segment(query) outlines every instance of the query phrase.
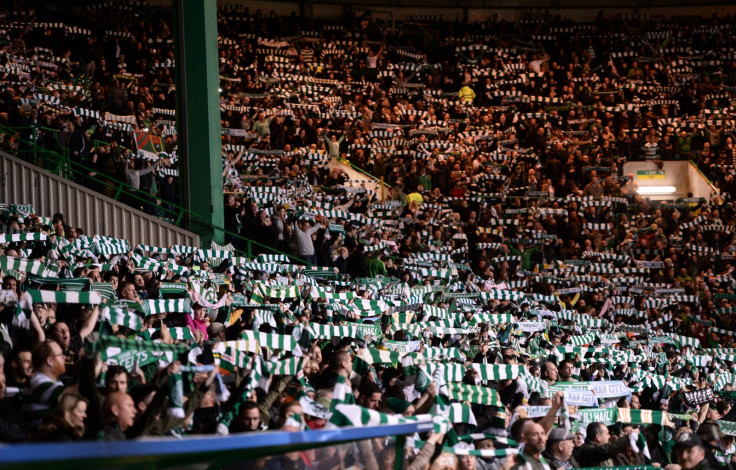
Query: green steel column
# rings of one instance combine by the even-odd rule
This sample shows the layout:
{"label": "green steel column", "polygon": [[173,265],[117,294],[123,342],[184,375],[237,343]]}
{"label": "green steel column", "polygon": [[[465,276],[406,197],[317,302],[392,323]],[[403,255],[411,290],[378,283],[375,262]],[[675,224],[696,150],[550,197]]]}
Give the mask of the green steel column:
{"label": "green steel column", "polygon": [[210,239],[222,244],[224,233],[211,229],[211,225],[224,226],[219,87],[217,36],[217,9],[215,0],[173,0],[176,55],[177,134],[179,149],[183,205],[195,214],[191,216],[189,228],[201,238],[203,245],[208,247]]}

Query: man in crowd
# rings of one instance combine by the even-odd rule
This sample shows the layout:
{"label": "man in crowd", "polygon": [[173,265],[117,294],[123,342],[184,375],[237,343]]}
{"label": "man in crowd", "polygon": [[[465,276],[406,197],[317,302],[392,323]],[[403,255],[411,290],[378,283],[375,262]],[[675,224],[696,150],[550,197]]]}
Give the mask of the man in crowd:
{"label": "man in crowd", "polygon": [[36,427],[46,415],[50,413],[58,401],[60,396],[64,391],[64,385],[58,379],[66,371],[65,355],[61,347],[57,342],[50,340],[37,344],[32,351],[32,360],[33,374],[28,385],[23,390],[23,411],[24,417],[30,428]]}
{"label": "man in crowd", "polygon": [[116,441],[125,440],[125,432],[134,425],[137,411],[135,404],[131,396],[122,391],[115,391],[107,395],[103,404],[103,415],[105,424],[98,437],[101,441]]}
{"label": "man in crowd", "polygon": [[629,448],[630,441],[628,436],[623,436],[611,442],[611,435],[607,426],[599,422],[593,422],[588,425],[586,431],[586,439],[582,446],[576,449],[574,455],[576,460],[580,465],[580,467],[612,467],[620,464],[627,465],[630,463],[620,463],[621,459],[620,454],[624,454]]}
{"label": "man in crowd", "polygon": [[576,436],[563,428],[555,428],[548,434],[545,453],[543,454],[549,463],[551,468],[556,469],[563,469],[578,468],[579,466],[572,455],[575,448],[574,440]]}
{"label": "man in crowd", "polygon": [[532,421],[527,421],[522,428],[522,435],[524,443],[524,450],[518,454],[518,462],[513,468],[513,470],[545,470],[549,468],[546,460],[542,454],[546,447],[547,437],[547,433],[541,425]]}

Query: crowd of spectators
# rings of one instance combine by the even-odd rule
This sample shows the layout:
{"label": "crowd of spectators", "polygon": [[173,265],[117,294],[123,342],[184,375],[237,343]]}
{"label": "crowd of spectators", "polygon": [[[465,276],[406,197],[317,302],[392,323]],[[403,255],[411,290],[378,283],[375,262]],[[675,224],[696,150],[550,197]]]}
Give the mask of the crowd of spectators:
{"label": "crowd of spectators", "polygon": [[[336,22],[319,22],[231,8],[219,16],[221,99],[224,157],[252,185],[271,185],[304,175],[319,186],[329,178],[324,166],[331,157],[342,157],[409,194],[421,184],[426,192],[437,188],[444,196],[462,197],[473,192],[493,193],[502,188],[524,188],[564,196],[586,188],[592,167],[611,168],[603,174],[620,173],[622,162],[634,159],[693,159],[723,188],[732,184],[733,146],[729,102],[734,62],[727,45],[731,34],[731,18],[691,21],[599,16],[593,24],[577,24],[549,14],[525,15],[520,21],[444,22],[432,17],[401,22],[391,29],[367,12],[348,12]],[[130,202],[153,213],[178,202],[177,143],[175,125],[174,48],[168,11],[114,3],[91,6],[84,11],[38,12],[35,17],[20,9],[6,12],[5,81],[0,108],[0,123],[20,130],[6,145],[22,151],[29,140],[50,151],[66,152],[77,171],[93,177],[88,184],[109,196],[115,193],[114,179],[129,183]],[[227,189],[242,191],[242,179],[237,177]],[[500,179],[513,169],[521,168],[518,178]],[[161,201],[144,204],[148,194],[157,194]],[[479,172],[499,177],[479,182]],[[530,157],[514,149],[534,149]]]}
{"label": "crowd of spectators", "polygon": [[[676,19],[600,15],[595,22],[581,25],[547,13],[527,14],[518,21],[448,22],[429,16],[388,26],[369,11],[349,11],[337,21],[318,22],[225,8],[218,16],[227,243],[225,247],[139,246],[74,227],[60,213],[45,219],[23,204],[4,204],[0,219],[1,332],[0,439],[10,442],[132,439],[145,436],[219,434],[373,424],[434,417],[435,431],[408,439],[408,468],[523,469],[655,465],[689,469],[730,467],[736,453],[734,284],[734,143],[731,99],[734,92],[733,18]],[[108,1],[49,21],[17,9],[6,14],[0,118],[21,139],[5,139],[6,147],[19,152],[29,138],[108,178],[124,179],[142,194],[175,194],[177,167],[170,12]],[[650,159],[655,169],[667,160],[693,160],[716,185],[713,196],[658,203],[637,194],[637,179],[622,172],[624,162]],[[396,456],[387,441],[371,440],[340,448],[289,454],[257,463],[268,468],[377,468]],[[349,161],[391,185],[388,201],[349,178],[335,163]],[[263,253],[251,261],[235,255],[240,234],[293,257]],[[141,131],[154,145],[154,150],[138,149]],[[154,213],[156,201],[140,207]]]}

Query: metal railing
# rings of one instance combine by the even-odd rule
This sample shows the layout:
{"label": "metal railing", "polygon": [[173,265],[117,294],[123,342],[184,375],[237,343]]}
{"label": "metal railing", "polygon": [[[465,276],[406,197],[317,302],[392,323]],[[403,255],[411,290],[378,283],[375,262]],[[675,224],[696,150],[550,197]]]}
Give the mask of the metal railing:
{"label": "metal railing", "polygon": [[[39,127],[8,127],[0,126],[0,134],[11,135],[18,141],[18,146],[7,150],[20,158],[39,166],[59,176],[86,185],[96,185],[104,191],[98,191],[117,201],[125,202],[134,207],[145,207],[149,205],[155,205],[160,218],[177,226],[183,226],[187,215],[193,220],[199,220],[198,216],[185,208],[152,194],[141,195],[139,191],[129,184],[117,179],[113,176],[100,174],[99,171],[70,158],[69,150],[58,141],[58,130]],[[40,132],[54,133],[54,137],[61,152],[38,145],[38,137]],[[20,137],[23,134],[30,135],[31,140],[26,140]]]}
{"label": "metal railing", "polygon": [[689,163],[700,175],[703,178],[714,193],[720,194],[720,191],[704,172],[700,169],[696,162],[690,159]]}
{"label": "metal railing", "polygon": [[390,189],[393,187],[384,181],[384,177],[378,177],[370,173],[366,170],[362,168],[347,160],[337,160],[340,162],[345,164],[349,166],[354,170],[364,175],[373,180],[378,184],[380,184]]}
{"label": "metal railing", "polygon": [[[86,186],[96,186],[101,194],[140,210],[153,208],[159,219],[185,229],[191,223],[202,225],[239,241],[241,246],[235,250],[240,254],[250,258],[255,254],[265,253],[282,254],[299,264],[311,265],[306,261],[272,247],[227,230],[223,227],[203,222],[199,215],[183,207],[152,194],[144,194],[129,184],[108,175],[101,174],[98,170],[71,159],[68,151],[58,139],[58,130],[38,126],[20,127],[0,126],[0,135],[8,136],[16,145],[3,144],[3,149],[21,159],[32,163],[54,174]],[[59,151],[38,145],[39,137],[42,132],[52,134]],[[95,145],[106,144],[105,142],[95,141]],[[31,139],[24,139],[21,135],[28,135]]]}

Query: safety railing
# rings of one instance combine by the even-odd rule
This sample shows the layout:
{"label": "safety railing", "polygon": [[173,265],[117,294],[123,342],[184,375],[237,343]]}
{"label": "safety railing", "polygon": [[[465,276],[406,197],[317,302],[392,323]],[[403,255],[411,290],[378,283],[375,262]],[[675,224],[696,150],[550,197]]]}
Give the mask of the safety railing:
{"label": "safety railing", "polygon": [[391,185],[385,182],[383,177],[378,177],[370,173],[366,170],[347,160],[341,159],[338,161],[349,166],[354,170],[360,173],[374,181],[379,184],[389,189],[393,188]]}
{"label": "safety railing", "polygon": [[[88,187],[96,187],[103,190],[98,191],[113,199],[141,209],[145,209],[154,206],[158,216],[164,220],[178,226],[183,226],[186,216],[194,220],[199,220],[198,216],[185,208],[152,194],[143,194],[129,184],[108,175],[103,175],[97,170],[70,158],[69,152],[58,140],[58,134],[55,138],[61,153],[49,148],[38,146],[38,137],[40,133],[58,131],[41,127],[8,127],[0,126],[0,133],[13,136],[19,144],[13,148],[8,149],[9,153],[13,153],[20,158],[37,165],[53,173]],[[30,135],[30,140],[23,139],[21,135]]]}
{"label": "safety railing", "polygon": [[[111,143],[96,139],[94,140],[93,141],[93,148],[96,148],[105,145],[111,145]],[[124,146],[120,145],[119,144],[119,148],[124,151],[127,150],[131,150]]]}
{"label": "safety railing", "polygon": [[378,177],[370,173],[366,170],[362,168],[347,160],[338,160],[341,162],[346,164],[356,171],[364,175],[373,180],[377,183],[379,183],[385,186],[390,189],[392,186],[384,181],[383,177]]}
{"label": "safety railing", "polygon": [[[106,442],[87,442],[9,445],[0,448],[0,460],[6,470],[34,469],[46,466],[59,470],[83,468],[135,468],[158,469],[195,466],[201,468],[218,469],[235,465],[239,468],[258,468],[264,459],[288,459],[292,461],[307,457],[304,451],[315,450],[322,453],[322,459],[336,464],[335,468],[348,468],[355,457],[339,445],[372,439],[392,438],[384,448],[393,446],[395,450],[392,468],[396,470],[403,468],[405,453],[406,435],[431,430],[433,426],[431,420],[418,420],[411,423],[297,432],[273,431],[243,434],[226,437],[219,436],[151,439],[132,441]],[[389,470],[379,459],[378,450],[372,450],[381,470]]]}
{"label": "safety railing", "polygon": [[[250,258],[257,254],[265,253],[285,255],[298,264],[311,265],[306,261],[267,245],[244,237],[238,233],[229,231],[220,226],[203,222],[200,216],[190,210],[152,194],[142,193],[132,186],[111,176],[101,174],[98,170],[71,159],[68,151],[58,140],[58,130],[34,126],[26,127],[14,127],[0,126],[0,136],[9,137],[9,141],[4,140],[0,148],[24,160],[32,163],[52,173],[88,187],[94,187],[103,195],[143,211],[152,210],[158,218],[177,226],[186,228],[194,224],[201,225],[238,241],[239,246],[236,250],[239,254]],[[40,133],[53,134],[59,150],[43,147],[38,144]],[[97,140],[95,144],[105,144]]]}
{"label": "safety railing", "polygon": [[704,172],[700,169],[696,162],[690,159],[689,163],[699,174],[706,182],[711,189],[714,193],[718,194],[721,192],[720,191]]}

